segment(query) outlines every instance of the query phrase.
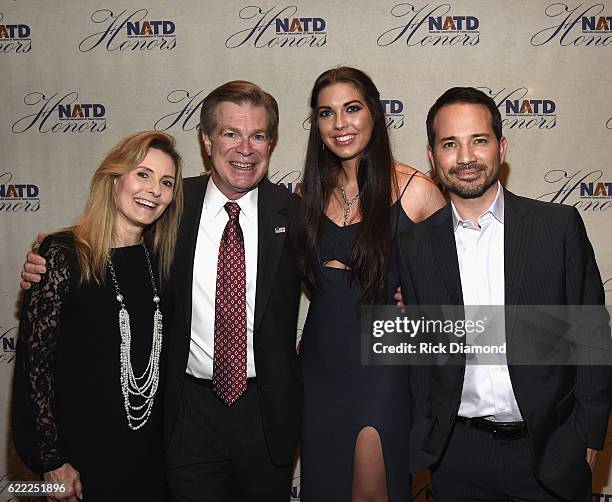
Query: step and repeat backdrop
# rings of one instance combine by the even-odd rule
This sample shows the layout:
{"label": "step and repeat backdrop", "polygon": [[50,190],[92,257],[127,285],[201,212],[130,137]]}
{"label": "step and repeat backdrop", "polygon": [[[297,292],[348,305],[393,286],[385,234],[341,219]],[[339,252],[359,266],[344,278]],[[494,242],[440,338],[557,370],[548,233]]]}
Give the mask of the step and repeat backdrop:
{"label": "step and repeat backdrop", "polygon": [[[83,207],[91,175],[106,151],[120,138],[134,131],[153,129],[176,135],[187,175],[199,175],[204,169],[197,137],[200,103],[207,93],[227,80],[242,79],[257,83],[277,98],[281,112],[279,141],[272,158],[268,177],[294,191],[300,180],[308,131],[308,98],[314,80],[323,70],[345,64],[367,71],[379,88],[396,159],[427,172],[425,113],[437,97],[452,85],[477,86],[493,97],[502,113],[504,132],[509,142],[504,181],[513,192],[549,202],[576,206],[585,221],[606,287],[607,303],[612,302],[612,90],[612,2],[531,0],[494,1],[356,0],[338,3],[321,0],[139,0],[70,1],[0,0],[0,236],[2,256],[0,268],[0,482],[28,476],[11,447],[10,398],[20,299],[19,272],[26,250],[37,232],[70,225]],[[611,445],[601,456],[594,478],[594,500],[612,500]],[[426,474],[415,477],[415,501],[432,500]],[[299,467],[290,498],[299,500]],[[301,323],[308,306],[304,300]]]}

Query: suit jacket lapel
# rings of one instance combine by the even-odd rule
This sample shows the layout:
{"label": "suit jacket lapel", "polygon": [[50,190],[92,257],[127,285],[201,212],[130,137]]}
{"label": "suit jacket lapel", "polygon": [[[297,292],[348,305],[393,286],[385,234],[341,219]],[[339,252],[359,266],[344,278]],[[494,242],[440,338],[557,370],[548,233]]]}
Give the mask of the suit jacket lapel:
{"label": "suit jacket lapel", "polygon": [[256,332],[264,314],[267,302],[275,282],[276,270],[281,252],[287,235],[289,222],[286,209],[286,202],[274,192],[271,182],[265,179],[259,184],[258,203],[258,250],[255,309],[254,332]]}
{"label": "suit jacket lapel", "polygon": [[455,241],[453,230],[451,205],[450,207],[450,202],[443,210],[438,212],[434,217],[432,229],[430,236],[432,249],[443,278],[445,286],[449,294],[452,304],[463,304],[463,300],[459,267]]}
{"label": "suit jacket lapel", "polygon": [[527,244],[530,240],[530,226],[524,224],[523,218],[526,216],[527,212],[524,207],[520,204],[520,199],[508,191],[504,189],[504,269],[505,291],[505,305],[516,305],[520,303],[520,293],[525,269]]}
{"label": "suit jacket lapel", "polygon": [[202,176],[200,181],[199,179],[195,190],[186,195],[186,202],[181,224],[181,233],[180,238],[184,243],[180,251],[176,253],[175,259],[179,257],[185,257],[185,262],[181,264],[186,276],[182,282],[185,288],[183,292],[185,300],[183,303],[184,313],[188,327],[191,323],[192,303],[192,295],[193,269],[198,232],[202,209],[207,186],[209,180],[209,176]]}
{"label": "suit jacket lapel", "polygon": [[516,325],[521,313],[516,311],[516,305],[520,304],[521,292],[525,271],[527,245],[530,239],[530,226],[525,224],[524,216],[528,213],[520,203],[520,199],[504,188],[504,268],[506,341],[508,345],[507,359],[511,365],[515,348],[513,341],[516,334]]}

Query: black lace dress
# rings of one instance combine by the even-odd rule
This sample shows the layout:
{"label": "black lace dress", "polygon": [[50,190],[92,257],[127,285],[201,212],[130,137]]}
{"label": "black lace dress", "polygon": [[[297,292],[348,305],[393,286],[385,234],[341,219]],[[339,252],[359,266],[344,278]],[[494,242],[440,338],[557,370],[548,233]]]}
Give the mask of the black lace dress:
{"label": "black lace dress", "polygon": [[[131,500],[168,501],[162,458],[162,383],[160,383],[150,418],[145,426],[136,431],[129,429],[120,384],[118,307],[112,282],[108,276],[105,286],[79,283],[80,272],[71,234],[59,234],[45,240],[40,252],[47,259],[47,274],[26,293],[22,308],[14,382],[13,432],[16,449],[27,466],[34,471],[41,474],[69,463],[80,473],[84,497],[88,502],[100,500],[126,501]],[[146,368],[151,348],[154,305],[152,287],[143,248],[139,245],[113,249],[112,260],[131,320],[132,345],[132,365],[138,377]],[[168,310],[162,303],[165,327],[169,325]]]}

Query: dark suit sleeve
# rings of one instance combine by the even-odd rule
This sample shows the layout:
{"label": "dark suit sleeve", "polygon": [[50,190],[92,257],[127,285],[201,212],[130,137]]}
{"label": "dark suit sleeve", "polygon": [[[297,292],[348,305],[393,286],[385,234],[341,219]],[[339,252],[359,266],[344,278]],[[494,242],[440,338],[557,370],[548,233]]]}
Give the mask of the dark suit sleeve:
{"label": "dark suit sleeve", "polygon": [[[565,254],[566,264],[566,292],[568,305],[604,305],[605,296],[600,274],[596,263],[593,249],[587,236],[584,224],[577,210],[572,208],[568,225]],[[588,448],[603,449],[612,397],[612,366],[581,366],[577,368],[576,378],[575,398],[579,405],[577,413],[578,426],[583,431]]]}
{"label": "dark suit sleeve", "polygon": [[[423,443],[428,436],[432,423],[431,398],[431,368],[427,366],[415,366],[410,367],[409,371],[412,411],[412,420],[410,434],[409,464],[412,473],[430,466],[433,460],[423,449]],[[419,304],[419,300],[413,282],[408,264],[409,256],[409,244],[411,237],[409,230],[398,239],[398,255],[401,291],[404,305],[415,306]]]}

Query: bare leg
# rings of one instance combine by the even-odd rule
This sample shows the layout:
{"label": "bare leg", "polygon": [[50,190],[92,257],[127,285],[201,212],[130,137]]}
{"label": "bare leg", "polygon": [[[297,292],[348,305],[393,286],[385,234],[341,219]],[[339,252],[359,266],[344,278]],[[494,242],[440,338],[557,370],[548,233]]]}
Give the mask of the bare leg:
{"label": "bare leg", "polygon": [[352,490],[352,502],[388,502],[387,486],[383,452],[380,437],[377,430],[374,427],[368,426],[362,429],[359,433],[355,444],[354,467]]}

